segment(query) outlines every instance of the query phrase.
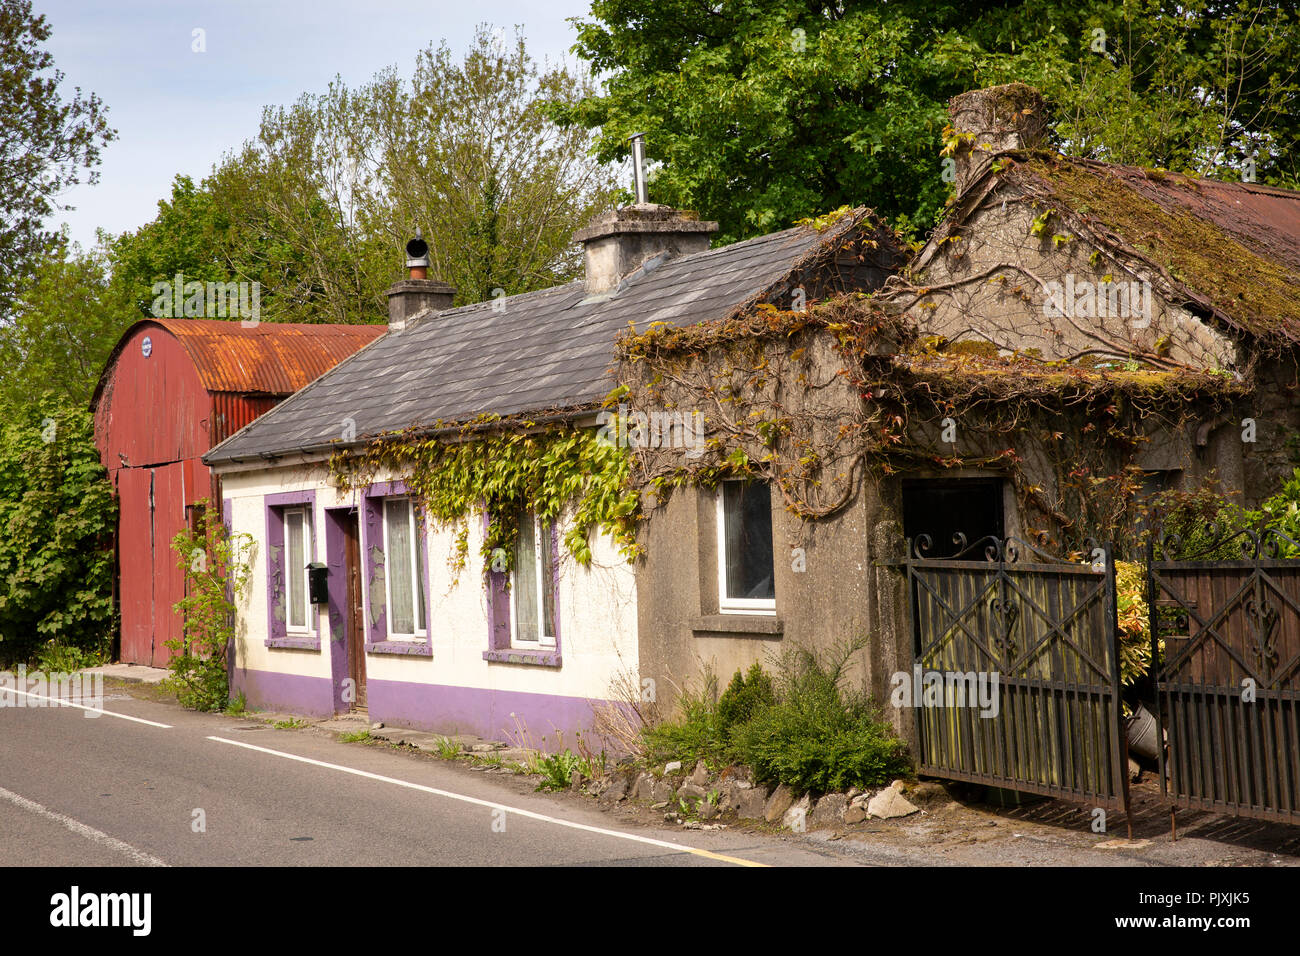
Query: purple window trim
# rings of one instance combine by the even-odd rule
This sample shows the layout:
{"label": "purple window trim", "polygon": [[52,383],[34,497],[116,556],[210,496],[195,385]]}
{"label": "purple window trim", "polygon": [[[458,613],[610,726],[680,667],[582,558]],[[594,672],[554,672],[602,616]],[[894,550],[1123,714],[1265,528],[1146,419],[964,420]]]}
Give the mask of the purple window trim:
{"label": "purple window trim", "polygon": [[[485,584],[489,609],[489,649],[483,652],[483,659],[490,662],[528,664],[553,667],[562,667],[559,586],[559,522],[552,518],[551,548],[553,593],[555,598],[554,647],[518,647],[513,645],[513,625],[509,592],[507,587],[508,573],[487,570]],[[484,535],[488,531],[490,520],[489,512],[485,507],[483,521]]]}
{"label": "purple window trim", "polygon": [[[425,574],[426,638],[389,640],[387,613],[387,582],[385,577],[384,597],[385,606],[376,611],[371,605],[371,590],[377,572],[382,568],[386,576],[384,525],[384,498],[411,495],[410,488],[404,480],[371,483],[363,493],[363,519],[360,524],[363,573],[363,596],[366,652],[402,654],[420,656],[431,656],[432,648],[425,652],[405,650],[386,650],[390,646],[413,646],[428,645],[432,627],[433,613],[431,579],[431,563],[429,559],[426,530],[422,521],[416,521],[420,549],[423,549]],[[371,556],[372,547],[380,554],[381,562],[375,562]]]}
{"label": "purple window trim", "polygon": [[490,662],[531,665],[558,668],[562,666],[562,659],[559,653],[549,648],[537,649],[521,648],[485,650],[482,654],[483,659]]}
{"label": "purple window trim", "polygon": [[[315,539],[316,529],[315,512],[316,490],[301,491],[277,493],[264,496],[267,554],[267,579],[268,647],[298,647],[285,641],[307,639],[307,635],[296,635],[291,639],[287,632],[288,609],[285,605],[285,571],[284,508],[305,505],[311,513],[312,543],[312,558],[316,554]],[[283,613],[279,620],[276,616],[277,598]],[[315,634],[315,649],[319,651],[319,634]]]}
{"label": "purple window trim", "polygon": [[370,643],[364,645],[366,653],[406,656],[415,656],[432,657],[433,653],[432,646],[426,641],[413,641],[398,640]]}
{"label": "purple window trim", "polygon": [[294,637],[278,637],[265,639],[264,645],[269,648],[280,648],[310,650],[320,651],[321,643],[319,636],[311,637]]}

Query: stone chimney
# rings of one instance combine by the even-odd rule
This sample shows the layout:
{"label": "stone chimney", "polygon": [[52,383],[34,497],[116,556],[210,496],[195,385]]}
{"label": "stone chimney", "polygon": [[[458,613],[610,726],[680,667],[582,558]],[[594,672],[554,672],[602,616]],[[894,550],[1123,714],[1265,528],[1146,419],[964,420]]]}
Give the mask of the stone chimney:
{"label": "stone chimney", "polygon": [[427,245],[417,227],[416,236],[406,244],[407,259],[406,263],[410,277],[397,282],[387,290],[388,302],[388,327],[390,331],[403,331],[408,327],[411,319],[419,313],[429,311],[439,311],[451,308],[456,289],[447,283],[426,278],[429,265]]}
{"label": "stone chimney", "polygon": [[964,136],[956,152],[956,191],[958,196],[991,165],[994,156],[1001,151],[1041,148],[1046,141],[1047,119],[1044,99],[1038,91],[1022,82],[965,92],[954,97],[948,103],[952,129],[960,136],[964,134],[974,137],[968,141]]}
{"label": "stone chimney", "polygon": [[616,288],[622,280],[652,258],[661,254],[674,257],[708,250],[710,235],[718,230],[718,222],[700,221],[695,213],[680,211],[668,206],[645,202],[623,207],[599,215],[586,227],[575,234],[574,239],[584,245],[587,295],[598,295]]}

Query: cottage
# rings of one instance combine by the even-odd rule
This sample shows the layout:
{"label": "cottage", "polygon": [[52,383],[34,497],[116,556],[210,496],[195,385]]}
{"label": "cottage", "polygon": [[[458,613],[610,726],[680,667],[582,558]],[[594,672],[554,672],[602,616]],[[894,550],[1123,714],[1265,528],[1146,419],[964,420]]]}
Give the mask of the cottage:
{"label": "cottage", "polygon": [[[417,275],[391,289],[389,334],[204,456],[222,477],[229,524],[261,542],[232,681],[253,705],[324,714],[362,706],[378,721],[483,734],[569,732],[590,726],[591,705],[655,694],[662,705],[707,667],[724,677],[787,646],[825,648],[861,636],[857,675],[884,701],[898,673],[911,674],[916,646],[907,586],[894,565],[908,543],[936,554],[1001,547],[1008,537],[1080,547],[1089,536],[1131,549],[1144,500],[1154,492],[1217,485],[1253,504],[1293,465],[1284,437],[1296,428],[1300,194],[1067,159],[1042,148],[1046,121],[1036,92],[1019,85],[965,94],[952,102],[956,190],[949,214],[909,263],[867,210],[842,211],[792,230],[707,251],[708,223],[647,202],[606,214],[576,236],[587,252],[584,282],[453,310],[446,287]],[[541,500],[530,499],[518,469],[545,470],[592,435],[621,451],[632,501],[605,483],[612,460],[591,454]],[[328,566],[320,610],[300,569],[313,560]],[[911,715],[893,712],[895,724],[910,735]]]}
{"label": "cottage", "polygon": [[[657,450],[640,453],[639,475],[651,488],[672,488],[646,509],[637,582],[641,673],[677,684],[698,677],[703,663],[724,677],[791,644],[822,649],[859,635],[867,640],[858,672],[881,702],[913,664],[916,638],[903,577],[893,565],[908,543],[935,556],[960,552],[979,561],[1009,536],[1077,548],[1089,537],[1114,542],[1121,557],[1133,557],[1143,500],[1156,491],[1196,489],[1211,481],[1249,506],[1270,493],[1297,462],[1297,336],[1300,332],[1300,193],[1064,158],[1043,148],[1046,127],[1041,96],[1017,84],[962,95],[951,102],[956,189],[949,214],[909,264],[869,298],[842,297],[796,313],[780,302],[728,327],[653,331],[623,341],[620,372],[630,406],[706,408],[709,447],[683,482],[680,458]],[[894,710],[889,716],[910,735],[911,714]]]}
{"label": "cottage", "polygon": [[[341,458],[360,465],[384,435],[416,459],[428,442],[481,471],[513,447],[490,439],[494,434],[566,434],[601,461],[626,462],[615,425],[612,442],[596,436],[609,425],[603,403],[616,387],[614,341],[623,331],[728,319],[763,301],[821,298],[836,291],[875,289],[900,261],[890,236],[861,211],[824,230],[802,227],[709,251],[714,224],[666,207],[642,203],[604,214],[576,236],[586,251],[585,281],[451,310],[449,287],[426,278],[418,242],[409,248],[414,275],[391,288],[389,331],[383,338],[211,450],[203,459],[221,476],[229,526],[258,540],[251,596],[242,611],[231,685],[253,706],[322,714],[360,708],[388,723],[491,735],[526,733],[535,741],[590,728],[593,704],[617,698],[616,684],[642,691],[637,583],[629,541],[618,542],[614,523],[589,521],[593,508],[608,516],[622,507],[592,500],[592,475],[565,475],[554,508],[544,509],[486,482],[485,497],[460,513],[422,514],[420,509],[457,494],[427,475],[422,483],[396,459],[371,457],[368,469],[340,469]],[[315,604],[302,569],[312,561],[326,565],[326,591]],[[538,446],[526,469],[563,453]],[[493,548],[509,511],[518,524]],[[692,451],[680,434],[668,443]]]}
{"label": "cottage", "polygon": [[184,594],[184,577],[171,546],[174,535],[197,520],[201,501],[221,501],[220,482],[200,460],[204,453],[281,400],[382,334],[382,327],[240,323],[232,321],[158,318],[137,322],[125,332],[108,359],[91,401],[96,443],[120,502],[117,541],[121,627],[119,654],[123,662],[163,667],[173,655],[164,643],[181,635],[181,620],[172,607]]}

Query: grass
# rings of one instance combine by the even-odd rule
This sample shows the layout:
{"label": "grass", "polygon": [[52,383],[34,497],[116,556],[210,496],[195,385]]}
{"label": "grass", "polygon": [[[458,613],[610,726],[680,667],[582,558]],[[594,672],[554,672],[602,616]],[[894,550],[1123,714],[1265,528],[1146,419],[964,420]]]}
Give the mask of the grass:
{"label": "grass", "polygon": [[293,717],[276,721],[272,725],[277,729],[285,730],[296,729],[300,729],[308,726],[309,722],[300,718]]}
{"label": "grass", "polygon": [[462,750],[461,745],[449,737],[440,737],[436,744],[437,754],[444,759],[451,760],[457,759],[461,756]]}
{"label": "grass", "polygon": [[362,742],[371,739],[371,732],[367,727],[359,730],[340,733],[338,739],[343,742],[350,743]]}

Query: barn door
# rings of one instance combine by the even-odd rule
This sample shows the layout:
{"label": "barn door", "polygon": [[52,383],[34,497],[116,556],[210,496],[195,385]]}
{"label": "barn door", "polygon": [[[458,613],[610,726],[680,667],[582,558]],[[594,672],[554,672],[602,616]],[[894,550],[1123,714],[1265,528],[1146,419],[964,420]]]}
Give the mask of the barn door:
{"label": "barn door", "polygon": [[153,470],[141,468],[124,468],[118,474],[118,489],[120,505],[119,534],[119,594],[121,623],[120,660],[126,663],[151,665],[153,656],[153,597],[154,579],[152,539],[153,525],[151,504]]}

